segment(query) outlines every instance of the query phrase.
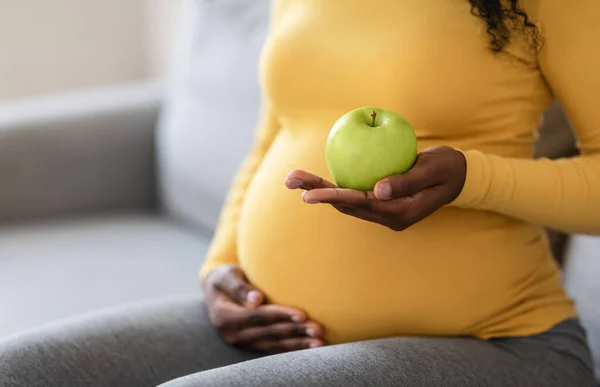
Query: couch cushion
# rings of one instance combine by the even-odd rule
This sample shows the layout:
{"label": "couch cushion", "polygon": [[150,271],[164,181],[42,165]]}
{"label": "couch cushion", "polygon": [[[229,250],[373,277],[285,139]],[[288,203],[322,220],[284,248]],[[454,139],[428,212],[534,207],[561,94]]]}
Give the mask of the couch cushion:
{"label": "couch cushion", "polygon": [[575,299],[577,308],[583,324],[588,332],[588,337],[595,359],[596,374],[600,381],[600,269],[600,237],[582,236],[573,236],[570,239],[565,258],[565,281],[566,287],[571,297]]}
{"label": "couch cushion", "polygon": [[159,123],[158,140],[160,185],[163,204],[169,212],[177,217],[213,228],[218,218],[223,201],[234,174],[251,145],[260,106],[260,90],[258,82],[258,63],[261,49],[267,34],[269,15],[269,0],[190,0],[185,3],[184,14],[186,18],[182,24],[181,37],[176,50],[176,61],[165,104]]}
{"label": "couch cushion", "polygon": [[135,215],[109,216],[6,228],[0,228],[0,337],[14,332],[58,319],[114,305],[171,294],[190,294],[198,291],[197,273],[209,238],[192,234],[188,231],[180,228],[172,221],[152,215]]}

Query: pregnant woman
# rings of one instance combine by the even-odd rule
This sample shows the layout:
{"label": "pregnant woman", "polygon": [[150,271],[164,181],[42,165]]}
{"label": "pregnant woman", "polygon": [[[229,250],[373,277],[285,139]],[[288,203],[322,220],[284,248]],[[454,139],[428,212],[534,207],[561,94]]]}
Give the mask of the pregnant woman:
{"label": "pregnant woman", "polygon": [[[173,379],[166,386],[348,386],[594,386],[592,359],[574,307],[562,286],[560,272],[548,248],[544,226],[574,233],[600,234],[600,22],[600,2],[545,0],[506,1],[492,0],[274,0],[271,33],[261,58],[261,80],[266,98],[256,144],[234,183],[201,275],[205,302],[166,305],[132,313],[137,317],[117,333],[93,338],[105,351],[106,358],[56,377],[57,385],[93,385],[93,371],[103,364],[124,385],[144,385]],[[366,105],[393,111],[407,118],[415,128],[421,149],[416,164],[408,174],[384,178],[371,193],[340,189],[331,182],[323,152],[330,126],[345,112]],[[582,156],[555,161],[530,157],[541,115],[556,97],[560,100],[575,129]],[[69,363],[69,353],[48,354]]]}

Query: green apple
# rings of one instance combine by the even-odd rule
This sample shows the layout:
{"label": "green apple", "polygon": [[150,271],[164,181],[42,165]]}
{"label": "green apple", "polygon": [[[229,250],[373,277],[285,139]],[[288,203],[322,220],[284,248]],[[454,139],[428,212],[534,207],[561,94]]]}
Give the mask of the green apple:
{"label": "green apple", "polygon": [[388,176],[407,172],[413,166],[417,156],[417,140],[415,132],[407,120],[392,112],[372,107],[363,107],[350,111],[339,118],[332,128],[328,136],[326,144],[326,159],[329,170],[336,183],[339,187],[365,191],[371,191],[378,181]]}

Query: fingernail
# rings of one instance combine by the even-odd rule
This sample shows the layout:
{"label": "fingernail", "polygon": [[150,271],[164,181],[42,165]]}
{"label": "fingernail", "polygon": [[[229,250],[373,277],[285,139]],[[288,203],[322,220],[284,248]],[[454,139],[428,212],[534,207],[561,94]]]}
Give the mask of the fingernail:
{"label": "fingernail", "polygon": [[301,180],[296,179],[292,179],[287,181],[288,188],[293,189],[297,189],[302,187],[303,183]]}
{"label": "fingernail", "polygon": [[260,302],[261,294],[257,291],[250,291],[247,295],[247,302],[254,305],[259,303]]}
{"label": "fingernail", "polygon": [[391,198],[392,192],[392,188],[390,183],[388,182],[383,182],[378,185],[378,195],[379,199],[386,200]]}
{"label": "fingernail", "polygon": [[306,328],[306,333],[307,335],[312,337],[316,337],[316,333],[314,329],[312,328]]}
{"label": "fingernail", "polygon": [[300,316],[296,315],[292,315],[291,317],[292,321],[297,323],[302,322],[302,318]]}
{"label": "fingernail", "polygon": [[306,194],[310,191],[307,191],[303,193],[302,196],[303,201],[308,204],[318,204],[319,202],[318,200],[312,199],[306,199]]}
{"label": "fingernail", "polygon": [[314,341],[309,344],[310,349],[311,348],[316,348],[321,347],[321,343]]}

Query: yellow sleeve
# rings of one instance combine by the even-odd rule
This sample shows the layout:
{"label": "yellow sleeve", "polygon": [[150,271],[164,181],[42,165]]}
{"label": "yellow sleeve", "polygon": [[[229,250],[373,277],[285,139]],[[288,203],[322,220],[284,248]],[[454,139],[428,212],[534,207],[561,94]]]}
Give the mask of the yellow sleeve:
{"label": "yellow sleeve", "polygon": [[261,119],[259,124],[253,149],[246,157],[233,182],[227,197],[213,238],[199,276],[203,278],[213,269],[221,264],[237,263],[237,229],[240,212],[246,191],[256,171],[260,165],[264,156],[278,133],[280,126],[268,102],[264,102],[261,113]]}
{"label": "yellow sleeve", "polygon": [[543,226],[571,233],[600,234],[600,25],[596,18],[600,11],[600,0],[584,0],[573,3],[562,2],[558,0],[540,0],[539,5],[539,20],[545,45],[540,54],[541,69],[549,85],[562,105],[574,128],[582,155],[578,157],[553,161],[546,159],[533,160],[504,158],[486,154],[473,150],[464,151],[467,161],[467,179],[462,192],[453,204],[459,207],[493,211]]}

